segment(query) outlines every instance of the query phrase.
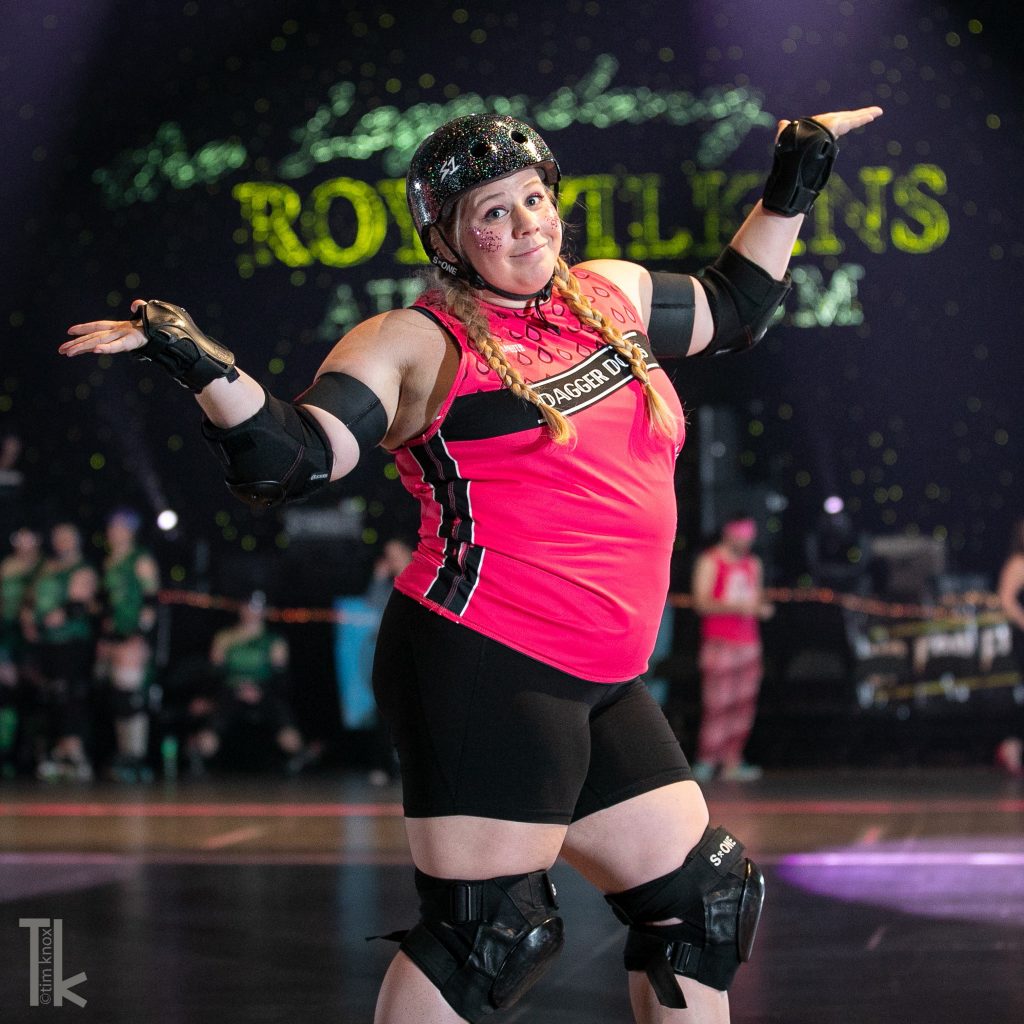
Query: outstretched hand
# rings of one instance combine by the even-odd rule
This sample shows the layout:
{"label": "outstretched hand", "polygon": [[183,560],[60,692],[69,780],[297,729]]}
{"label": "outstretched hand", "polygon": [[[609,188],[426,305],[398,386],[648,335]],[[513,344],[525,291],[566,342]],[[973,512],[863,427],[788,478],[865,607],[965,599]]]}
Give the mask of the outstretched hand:
{"label": "outstretched hand", "polygon": [[[830,130],[836,137],[840,137],[855,129],[863,126],[883,115],[883,109],[875,105],[854,110],[832,112],[814,115],[813,119]],[[778,123],[777,136],[785,128],[789,121],[785,120]]]}
{"label": "outstretched hand", "polygon": [[[100,320],[72,325],[68,329],[68,333],[74,337],[60,345],[58,350],[60,354],[72,357],[86,354],[111,355],[140,348],[146,344],[148,339],[133,321]],[[146,300],[138,299],[132,301],[131,308],[133,314],[139,306],[144,305]]]}

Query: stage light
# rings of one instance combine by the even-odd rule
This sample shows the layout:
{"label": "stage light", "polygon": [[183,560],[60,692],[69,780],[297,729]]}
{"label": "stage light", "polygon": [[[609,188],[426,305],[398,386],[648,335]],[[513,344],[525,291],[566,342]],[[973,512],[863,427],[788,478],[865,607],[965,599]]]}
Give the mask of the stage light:
{"label": "stage light", "polygon": [[842,498],[834,495],[827,497],[823,504],[825,512],[831,515],[837,515],[842,512],[845,506]]}
{"label": "stage light", "polygon": [[165,532],[171,531],[178,525],[179,519],[177,513],[170,509],[165,509],[158,514],[156,522],[159,529]]}

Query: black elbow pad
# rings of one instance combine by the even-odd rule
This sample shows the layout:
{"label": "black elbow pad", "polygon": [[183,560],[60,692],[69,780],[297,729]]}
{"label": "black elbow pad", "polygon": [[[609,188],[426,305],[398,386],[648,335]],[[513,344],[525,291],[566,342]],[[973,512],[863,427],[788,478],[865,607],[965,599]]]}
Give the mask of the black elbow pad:
{"label": "black elbow pad", "polygon": [[278,400],[267,392],[263,407],[253,416],[232,428],[218,428],[204,418],[202,429],[205,438],[224,468],[227,486],[236,497],[258,509],[265,509],[291,501],[302,500],[329,483],[333,464],[333,453],[327,438],[314,416],[306,410]]}
{"label": "black elbow pad", "polygon": [[772,318],[790,290],[791,278],[788,272],[782,282],[777,281],[762,268],[742,255],[730,246],[725,248],[719,257],[701,272],[700,279],[706,293],[714,325],[714,332],[711,342],[700,354],[707,355],[743,351],[752,347],[763,337]]}

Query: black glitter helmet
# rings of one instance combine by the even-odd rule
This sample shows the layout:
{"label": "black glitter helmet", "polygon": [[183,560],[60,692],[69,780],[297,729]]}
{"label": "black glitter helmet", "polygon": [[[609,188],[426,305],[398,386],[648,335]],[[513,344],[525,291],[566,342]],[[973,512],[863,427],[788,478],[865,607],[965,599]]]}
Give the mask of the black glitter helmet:
{"label": "black glitter helmet", "polygon": [[[536,167],[544,181],[556,195],[560,176],[559,166],[546,143],[533,128],[509,116],[493,114],[474,114],[457,118],[440,126],[419,145],[412,158],[406,180],[408,203],[417,232],[431,262],[453,276],[468,281],[474,288],[484,288],[513,299],[529,299],[550,293],[550,284],[540,292],[527,295],[509,293],[488,284],[463,255],[451,260],[438,252],[431,239],[431,229],[450,211],[455,200],[470,189],[528,168]],[[458,251],[445,239],[453,254]]]}

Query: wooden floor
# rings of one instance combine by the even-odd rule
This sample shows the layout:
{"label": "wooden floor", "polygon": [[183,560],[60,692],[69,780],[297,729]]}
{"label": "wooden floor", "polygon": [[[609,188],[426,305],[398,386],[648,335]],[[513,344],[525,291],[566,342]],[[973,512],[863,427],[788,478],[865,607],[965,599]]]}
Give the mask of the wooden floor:
{"label": "wooden floor", "polygon": [[[0,782],[0,1022],[52,1020],[133,1024],[234,1024],[244,1022],[370,1022],[376,989],[395,946],[363,938],[405,926],[415,919],[415,899],[396,790],[371,788],[355,777],[311,776],[290,781],[252,776],[135,788]],[[814,773],[770,775],[757,784],[710,786],[711,817],[735,830],[765,869],[770,895],[753,962],[740,971],[731,995],[734,1024],[952,1024],[1017,1024],[1024,1019],[1024,784],[981,770],[972,772]],[[554,871],[569,937],[558,964],[516,1007],[496,1020],[538,1024],[600,1024],[631,1021],[620,963],[622,930],[599,896],[561,863]],[[26,917],[63,921],[63,975],[87,974],[76,990],[87,1006],[29,1007],[29,929],[18,926]]]}

